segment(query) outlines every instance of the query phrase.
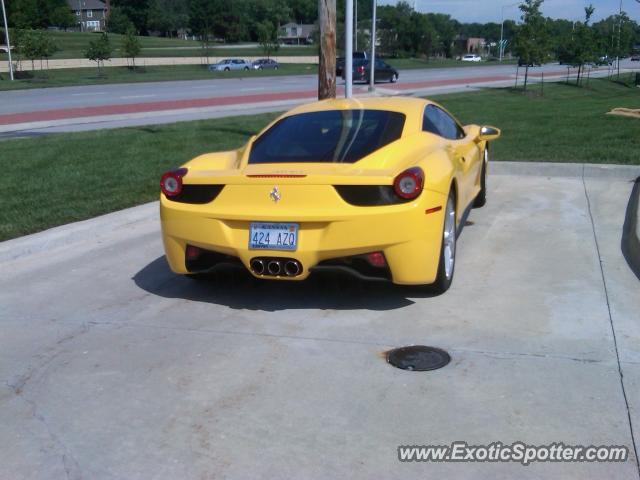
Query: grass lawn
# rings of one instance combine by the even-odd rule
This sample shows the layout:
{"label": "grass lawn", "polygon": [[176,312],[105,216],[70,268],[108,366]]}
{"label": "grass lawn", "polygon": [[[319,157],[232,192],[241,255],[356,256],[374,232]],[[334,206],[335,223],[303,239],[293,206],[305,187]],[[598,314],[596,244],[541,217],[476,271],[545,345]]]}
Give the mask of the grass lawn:
{"label": "grass lawn", "polygon": [[99,76],[96,68],[61,69],[46,71],[37,71],[33,74],[33,78],[20,78],[12,82],[8,80],[8,74],[0,74],[0,90],[13,90],[35,88],[101,84],[188,80],[199,80],[221,78],[229,78],[307,74],[317,73],[317,66],[306,64],[281,64],[279,70],[215,72],[208,71],[206,67],[201,65],[183,65],[138,67],[133,70],[126,67],[105,67]]}
{"label": "grass lawn", "polygon": [[384,60],[397,69],[414,69],[437,68],[463,67],[494,66],[500,65],[501,64],[514,65],[518,62],[515,60],[505,60],[501,63],[495,61],[491,62],[487,61],[477,62],[465,62],[453,59],[432,58],[428,60],[415,58],[398,59],[388,58]]}
{"label": "grass lawn", "polygon": [[[140,57],[168,57],[201,56],[200,42],[192,40],[186,40],[144,36],[138,36],[142,49]],[[55,42],[59,49],[52,58],[57,59],[84,58],[84,53],[87,49],[89,42],[97,37],[97,33],[77,32],[57,32],[53,31],[48,33]],[[209,56],[222,56],[226,57],[239,56],[263,56],[262,48],[216,48],[213,44]],[[281,47],[276,55],[317,55],[317,47],[311,46]],[[121,47],[124,35],[110,33],[109,38],[114,50],[113,57],[121,57]],[[6,60],[6,54],[0,54],[0,60]]]}
{"label": "grass lawn", "polygon": [[[158,197],[159,174],[203,152],[236,148],[277,115],[265,114],[176,124],[55,135],[0,141],[0,158],[4,160],[0,188],[4,193],[3,207],[0,211],[0,240],[18,236],[154,200]],[[527,96],[505,89],[438,96],[438,100],[465,123],[493,124],[503,129],[503,137],[493,145],[493,160],[522,160],[632,164],[640,164],[639,120],[605,115],[613,107],[640,108],[640,91],[604,80],[592,80],[588,90],[560,84],[547,84],[544,97]]]}

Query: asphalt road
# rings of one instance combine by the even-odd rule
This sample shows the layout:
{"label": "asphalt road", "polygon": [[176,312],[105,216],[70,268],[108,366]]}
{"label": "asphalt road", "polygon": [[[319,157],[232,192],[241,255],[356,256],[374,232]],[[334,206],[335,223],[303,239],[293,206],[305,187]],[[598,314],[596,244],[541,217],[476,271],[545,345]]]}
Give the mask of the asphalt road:
{"label": "asphalt road", "polygon": [[[315,100],[317,93],[317,77],[313,75],[146,83],[56,88],[5,92],[0,92],[0,138],[41,135],[50,133],[91,130],[166,123],[288,110],[297,105]],[[377,85],[377,95],[429,95],[469,90],[475,88],[513,85],[516,68],[512,65],[493,65],[438,69],[408,70],[400,72],[401,81],[395,84],[383,83]],[[558,65],[548,65],[531,69],[530,82],[537,82],[544,71],[546,79],[565,79],[566,68]],[[357,95],[369,95],[367,85],[356,85],[353,92]],[[606,75],[606,69],[600,69],[595,75]],[[338,95],[342,95],[343,86],[338,86]]]}
{"label": "asphalt road", "polygon": [[[0,479],[177,479],[228,478],[236,479],[325,478],[640,479],[635,457],[624,463],[543,463],[531,465],[488,463],[399,463],[397,445],[448,444],[456,440],[477,444],[521,441],[532,444],[624,445],[634,450],[630,421],[640,443],[640,283],[620,252],[622,228],[637,168],[587,170],[535,165],[494,165],[487,207],[472,211],[460,239],[454,284],[447,294],[433,298],[415,289],[363,283],[344,276],[320,276],[303,283],[263,283],[232,271],[202,285],[172,274],[164,262],[155,203],[0,244]],[[443,369],[427,373],[400,371],[388,365],[382,356],[389,348],[411,344],[435,345],[451,352],[452,362]]]}
{"label": "asphalt road", "polygon": [[[317,90],[317,75],[298,75],[292,76],[222,79],[104,85],[52,88],[0,92],[0,115],[12,113],[109,105],[122,105],[141,102],[182,100],[189,99],[236,96],[254,94],[303,92]],[[496,65],[435,69],[413,70],[404,70],[400,72],[400,86],[404,83],[416,82],[426,80],[451,80],[516,74],[514,65]],[[556,65],[549,65],[531,70],[537,72],[562,71],[564,67]]]}

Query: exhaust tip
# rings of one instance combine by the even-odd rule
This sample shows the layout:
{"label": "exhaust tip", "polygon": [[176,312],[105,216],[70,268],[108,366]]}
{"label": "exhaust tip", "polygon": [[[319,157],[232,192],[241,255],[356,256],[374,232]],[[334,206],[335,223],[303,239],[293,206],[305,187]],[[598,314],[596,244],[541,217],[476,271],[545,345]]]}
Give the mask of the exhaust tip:
{"label": "exhaust tip", "polygon": [[287,261],[284,268],[286,275],[291,277],[296,276],[301,273],[301,265],[296,261]]}
{"label": "exhaust tip", "polygon": [[265,264],[262,260],[258,259],[256,259],[251,261],[250,265],[253,272],[259,275],[262,275],[265,271]]}
{"label": "exhaust tip", "polygon": [[269,273],[272,275],[277,275],[281,273],[281,263],[278,261],[270,261],[267,268]]}

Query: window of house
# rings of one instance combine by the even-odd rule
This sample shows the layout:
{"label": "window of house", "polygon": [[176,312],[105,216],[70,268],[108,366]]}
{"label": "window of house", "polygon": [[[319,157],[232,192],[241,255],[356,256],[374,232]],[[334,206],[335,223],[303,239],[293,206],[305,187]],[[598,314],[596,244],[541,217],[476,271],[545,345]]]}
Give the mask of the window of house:
{"label": "window of house", "polygon": [[93,13],[92,10],[88,10],[87,12],[87,16],[88,18],[92,18],[93,17]]}

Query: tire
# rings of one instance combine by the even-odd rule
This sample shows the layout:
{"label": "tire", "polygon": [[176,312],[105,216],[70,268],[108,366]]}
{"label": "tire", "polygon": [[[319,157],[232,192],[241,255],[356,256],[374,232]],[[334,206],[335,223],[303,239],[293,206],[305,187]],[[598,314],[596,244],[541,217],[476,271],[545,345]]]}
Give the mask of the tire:
{"label": "tire", "polygon": [[390,82],[392,83],[396,83],[398,79],[398,75],[395,73],[391,75]]}
{"label": "tire", "polygon": [[230,69],[229,67],[225,67],[224,70],[225,71],[227,72],[231,70]]}
{"label": "tire", "polygon": [[480,176],[480,191],[476,197],[474,201],[473,208],[479,208],[483,207],[486,203],[487,185],[487,181],[488,153],[488,148],[485,148],[482,168]]}
{"label": "tire", "polygon": [[244,69],[245,71],[249,71],[249,67],[244,67]]}
{"label": "tire", "polygon": [[263,67],[261,66],[257,68],[259,69],[258,70],[262,71],[263,69]]}
{"label": "tire", "polygon": [[443,236],[438,269],[436,281],[430,285],[430,290],[435,294],[442,294],[446,292],[451,285],[453,279],[455,268],[456,240],[457,233],[456,214],[456,203],[453,191],[450,191],[445,210],[445,218],[443,224]]}
{"label": "tire", "polygon": [[280,67],[276,66],[275,65],[274,70],[278,70],[278,68]]}

